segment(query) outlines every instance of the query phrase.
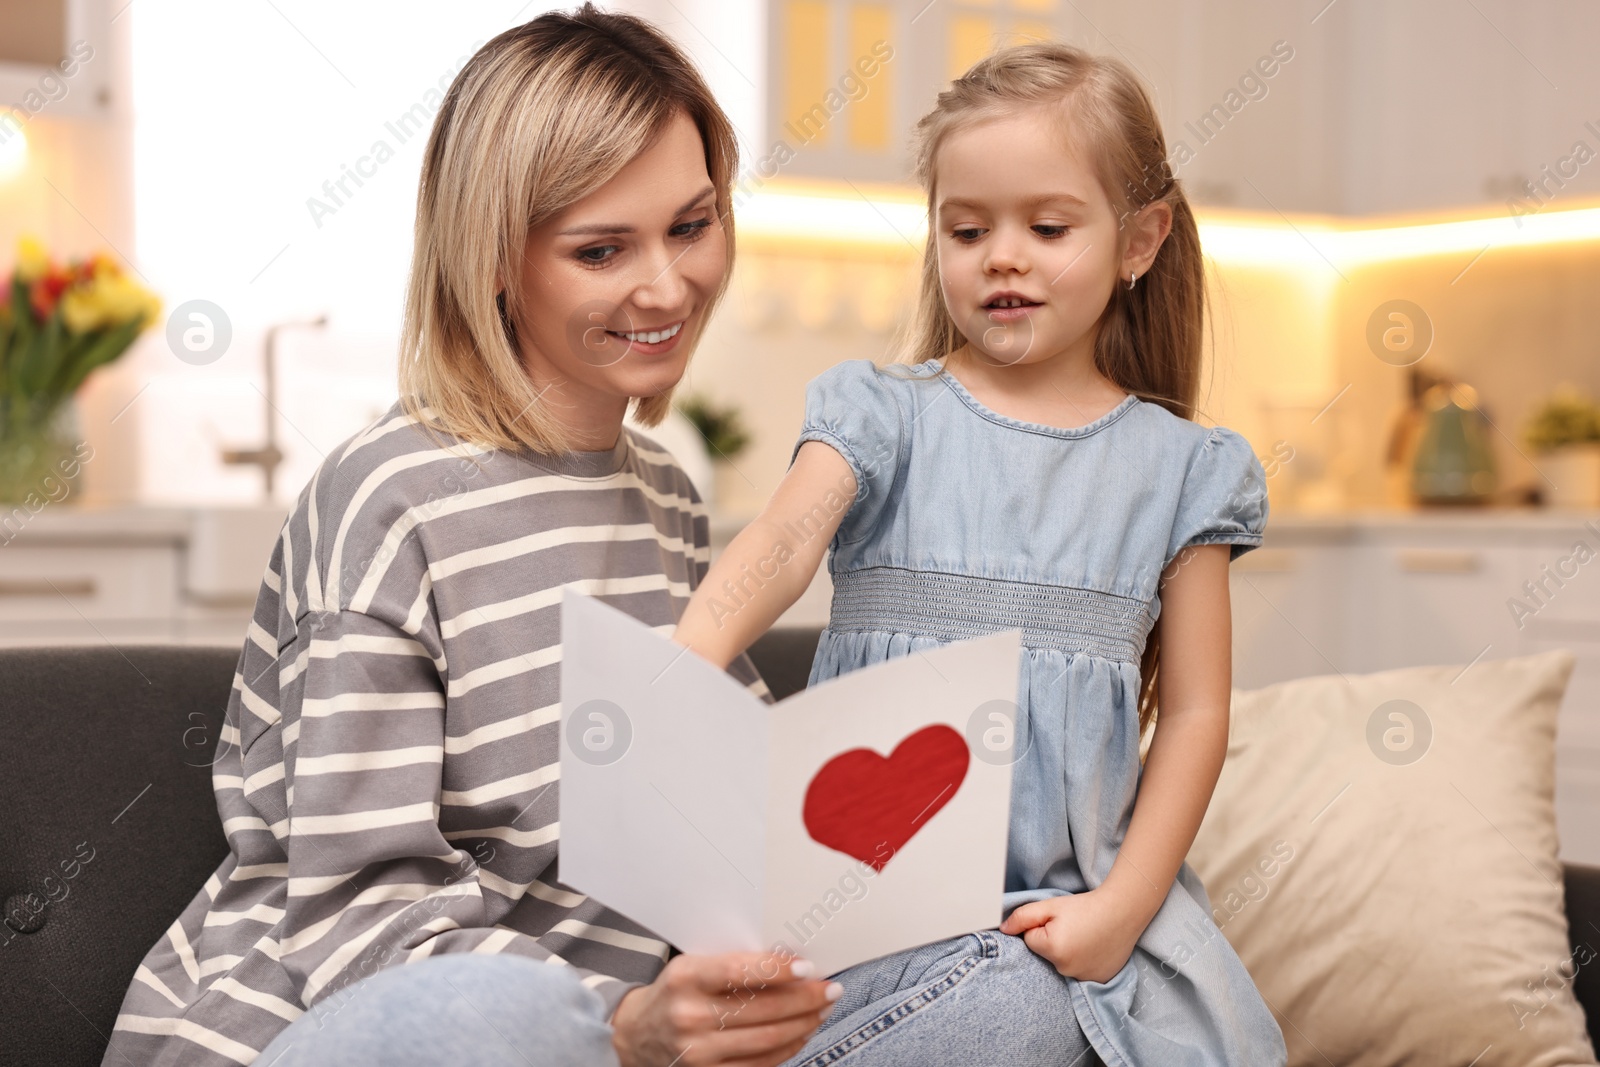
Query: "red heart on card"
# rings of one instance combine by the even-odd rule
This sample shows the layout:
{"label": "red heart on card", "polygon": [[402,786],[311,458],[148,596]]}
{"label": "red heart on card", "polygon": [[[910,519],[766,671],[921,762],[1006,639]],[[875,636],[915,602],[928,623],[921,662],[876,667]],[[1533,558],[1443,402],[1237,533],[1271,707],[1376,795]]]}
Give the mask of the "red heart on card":
{"label": "red heart on card", "polygon": [[812,840],[867,863],[877,871],[955,795],[966,774],[970,756],[964,737],[948,725],[938,724],[921,729],[905,737],[886,758],[870,748],[850,749],[830,759],[817,771],[806,789],[802,819]]}

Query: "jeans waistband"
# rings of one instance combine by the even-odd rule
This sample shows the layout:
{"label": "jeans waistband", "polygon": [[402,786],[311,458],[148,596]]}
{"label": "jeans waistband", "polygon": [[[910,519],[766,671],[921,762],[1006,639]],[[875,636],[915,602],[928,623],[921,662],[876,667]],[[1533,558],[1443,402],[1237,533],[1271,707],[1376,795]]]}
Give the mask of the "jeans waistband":
{"label": "jeans waistband", "polygon": [[872,567],[836,574],[829,628],[837,632],[905,632],[950,642],[1020,628],[1024,647],[1085,654],[1115,661],[1138,663],[1153,622],[1146,602],[1094,590],[884,567]]}

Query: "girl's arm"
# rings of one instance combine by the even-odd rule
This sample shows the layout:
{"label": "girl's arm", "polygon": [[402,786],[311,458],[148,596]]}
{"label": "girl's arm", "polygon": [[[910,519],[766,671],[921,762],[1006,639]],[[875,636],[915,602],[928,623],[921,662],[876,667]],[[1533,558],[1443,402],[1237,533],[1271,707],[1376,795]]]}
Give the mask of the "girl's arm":
{"label": "girl's arm", "polygon": [[1104,887],[1127,904],[1138,935],[1159,910],[1198,831],[1223,765],[1228,741],[1231,694],[1231,617],[1228,575],[1231,544],[1196,545],[1181,552],[1164,577],[1162,592],[1160,665],[1158,675],[1158,715],[1128,832]]}
{"label": "girl's arm", "polygon": [[857,492],[857,481],[845,458],[826,442],[811,440],[802,444],[790,469],[762,512],[732,540],[695,591],[672,637],[719,667],[726,667],[805,592]]}
{"label": "girl's arm", "polygon": [[1107,982],[1126,964],[1136,942],[1164,902],[1202,821],[1227,751],[1231,689],[1231,620],[1228,579],[1231,544],[1187,547],[1162,578],[1157,722],[1127,834],[1106,880],[1093,891],[1034,902],[1015,909],[999,929],[1024,936],[1030,948],[1051,959],[1061,973],[1084,980]]}

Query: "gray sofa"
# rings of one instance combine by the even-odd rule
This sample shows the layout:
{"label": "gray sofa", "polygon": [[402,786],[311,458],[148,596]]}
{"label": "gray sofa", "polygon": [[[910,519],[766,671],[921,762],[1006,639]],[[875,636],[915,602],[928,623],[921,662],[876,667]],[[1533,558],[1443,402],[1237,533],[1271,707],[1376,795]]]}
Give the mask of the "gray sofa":
{"label": "gray sofa", "polygon": [[[0,1061],[13,1067],[99,1065],[123,994],[145,952],[172,922],[228,852],[211,791],[210,768],[238,656],[237,649],[102,646],[97,648],[0,650],[0,891],[5,923],[0,940]],[[804,686],[817,636],[814,630],[770,632],[751,652],[771,688],[781,697]],[[1566,867],[1567,911],[1574,944],[1600,945],[1600,868]],[[1600,1030],[1600,977],[1585,967],[1575,981],[1593,1035]]]}

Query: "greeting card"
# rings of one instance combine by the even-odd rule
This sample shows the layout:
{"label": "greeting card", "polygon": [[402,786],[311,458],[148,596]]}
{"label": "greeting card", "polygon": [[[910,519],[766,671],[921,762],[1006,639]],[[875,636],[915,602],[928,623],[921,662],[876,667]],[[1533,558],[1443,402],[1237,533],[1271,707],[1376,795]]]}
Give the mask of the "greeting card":
{"label": "greeting card", "polygon": [[635,619],[593,598],[567,590],[563,599],[561,696],[560,879],[691,953],[780,950],[814,960],[824,975],[885,954],[999,925],[1002,909],[1021,634],[1011,631],[921,651],[840,676],[769,706],[729,675]]}

